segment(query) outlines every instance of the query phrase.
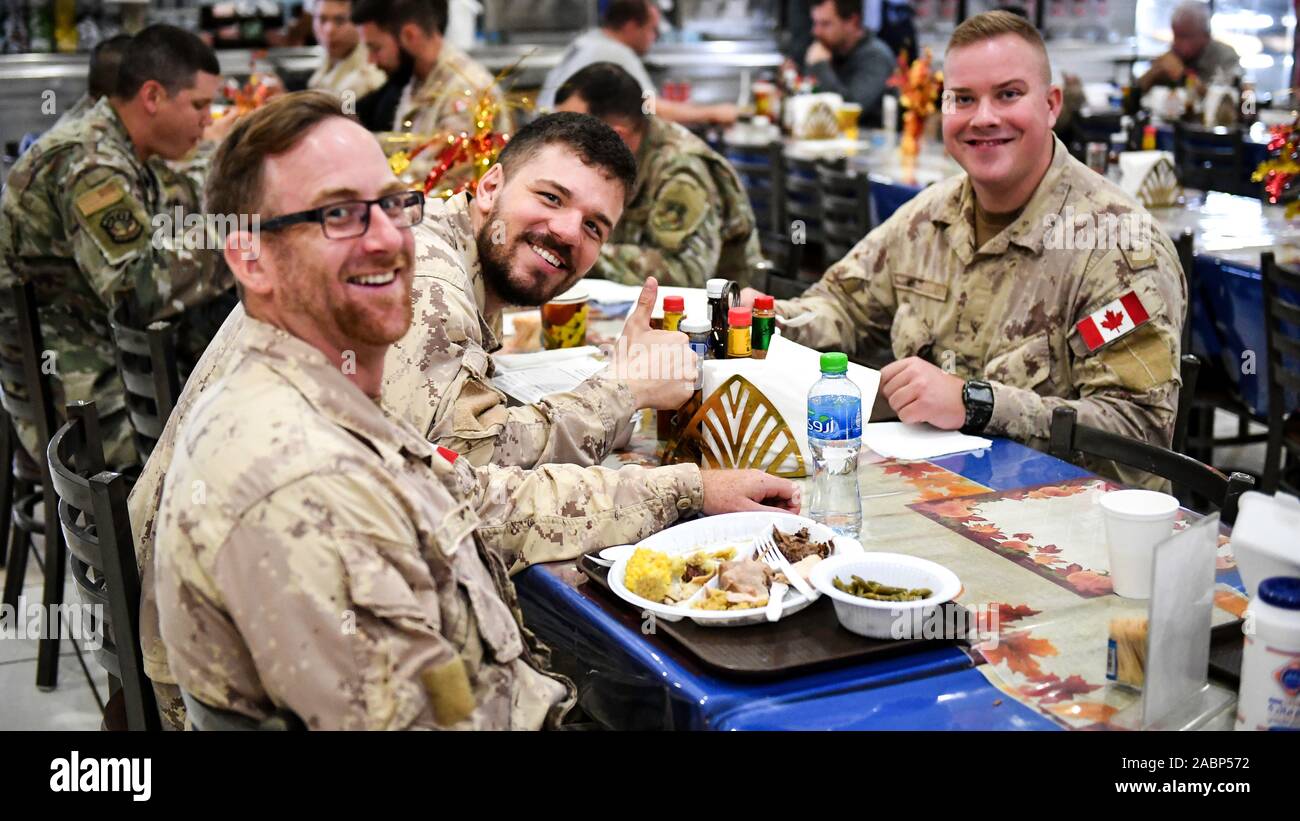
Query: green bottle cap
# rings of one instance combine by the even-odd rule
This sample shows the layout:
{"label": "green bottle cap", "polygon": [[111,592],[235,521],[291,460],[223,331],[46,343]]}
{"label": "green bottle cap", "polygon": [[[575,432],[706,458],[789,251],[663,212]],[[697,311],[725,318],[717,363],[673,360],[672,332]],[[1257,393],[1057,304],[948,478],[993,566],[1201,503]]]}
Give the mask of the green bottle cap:
{"label": "green bottle cap", "polygon": [[838,352],[830,352],[828,353],[823,353],[820,358],[820,368],[823,373],[846,373],[848,361],[846,353]]}

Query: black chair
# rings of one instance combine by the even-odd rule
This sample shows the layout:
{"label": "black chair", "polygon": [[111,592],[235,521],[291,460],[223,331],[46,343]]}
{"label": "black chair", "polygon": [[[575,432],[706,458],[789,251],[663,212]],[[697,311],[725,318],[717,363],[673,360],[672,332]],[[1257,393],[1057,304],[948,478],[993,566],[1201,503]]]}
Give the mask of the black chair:
{"label": "black chair", "polygon": [[[1224,372],[1222,363],[1211,361],[1202,363],[1196,392],[1191,397],[1188,424],[1189,437],[1180,445],[1176,444],[1176,449],[1208,464],[1214,464],[1214,451],[1216,447],[1229,447],[1261,443],[1267,440],[1267,433],[1250,433],[1250,424],[1255,414],[1241,397],[1232,379]],[[1193,344],[1192,336],[1194,305],[1200,303],[1210,306],[1214,298],[1203,291],[1196,269],[1193,233],[1186,228],[1174,241],[1187,283],[1188,301],[1185,314],[1182,337],[1182,350],[1185,354],[1191,351]],[[1217,436],[1214,432],[1215,411],[1223,411],[1237,418],[1237,433],[1231,436]]]}
{"label": "black chair", "polygon": [[[1269,395],[1268,442],[1262,487],[1265,492],[1273,493],[1280,489],[1293,493],[1300,493],[1300,475],[1295,475],[1300,464],[1300,330],[1300,272],[1277,264],[1272,251],[1262,254],[1261,266],[1265,309],[1264,319],[1267,343],[1267,364]],[[1283,469],[1284,451],[1287,456],[1287,470]]]}
{"label": "black chair", "polygon": [[148,460],[180,395],[181,388],[176,349],[176,326],[163,322],[154,322],[144,330],[137,329],[128,319],[128,302],[121,302],[111,315],[110,322],[115,343],[118,368],[125,390],[126,405],[133,432],[133,439],[142,464]]}
{"label": "black chair", "polygon": [[1184,354],[1180,360],[1180,369],[1181,387],[1178,399],[1172,445],[1173,450],[1177,453],[1185,453],[1187,434],[1200,368],[1200,360],[1192,354]]}
{"label": "black chair", "polygon": [[1088,143],[1104,143],[1109,146],[1113,134],[1121,131],[1121,114],[1116,111],[1086,116],[1077,113],[1071,125],[1067,148],[1071,155],[1081,162],[1086,162],[1086,151]]}
{"label": "black chair", "polygon": [[199,700],[181,687],[181,693],[191,728],[198,731],[287,731],[291,732],[306,731],[307,727],[297,715],[287,709],[277,709],[264,719],[259,720],[237,713],[212,707]]}
{"label": "black chair", "polygon": [[[817,165],[815,161],[787,157],[784,161],[785,173],[783,185],[783,221],[777,224],[790,233],[793,242],[803,245],[803,263],[820,269],[824,261],[822,246],[823,239],[822,214],[819,185],[817,175]],[[802,278],[811,279],[800,270],[792,273]]]}
{"label": "black chair", "polygon": [[826,263],[831,264],[843,258],[873,227],[871,212],[871,189],[868,175],[851,170],[844,161],[834,163],[820,163],[817,170],[822,216],[823,245]]}
{"label": "black chair", "polygon": [[773,231],[778,212],[775,201],[780,199],[782,195],[778,166],[774,166],[774,145],[776,156],[780,156],[781,142],[768,145],[724,144],[724,156],[740,178],[754,210],[757,230],[764,232]]}
{"label": "black chair", "polygon": [[[14,448],[14,495],[19,499],[13,507],[13,523],[3,603],[16,608],[24,580],[29,552],[34,551],[33,534],[41,534],[44,543],[42,604],[45,613],[53,613],[62,602],[66,568],[65,552],[54,495],[50,492],[49,469],[44,454],[55,425],[55,411],[44,355],[45,351],[32,283],[16,284],[0,296],[0,383],[3,387],[3,407],[10,419],[8,435],[16,438],[13,425],[21,420],[36,430],[37,452],[28,455],[21,447]],[[53,633],[38,640],[37,687],[48,690],[57,687],[60,638],[57,631],[47,631]]]}
{"label": "black chair", "polygon": [[97,412],[94,403],[77,403],[67,406],[68,421],[51,438],[47,453],[61,527],[70,552],[72,573],[83,603],[100,612],[101,643],[94,656],[109,674],[109,700],[121,690],[128,730],[161,730],[161,722],[150,680],[145,676],[139,626],[140,581],[127,507],[128,484],[124,475],[106,470]]}
{"label": "black chair", "polygon": [[760,236],[763,254],[768,263],[765,284],[759,286],[762,291],[779,299],[790,299],[800,296],[809,285],[807,281],[799,279],[796,274],[799,268],[803,247],[792,242],[788,236],[774,233],[765,233]]}
{"label": "black chair", "polygon": [[1085,455],[1118,463],[1167,479],[1177,488],[1182,488],[1208,499],[1220,509],[1222,520],[1230,524],[1235,520],[1240,494],[1255,487],[1254,479],[1241,472],[1226,476],[1217,470],[1185,455],[1114,433],[1078,424],[1076,410],[1068,407],[1058,407],[1053,412],[1049,443],[1049,453],[1059,459],[1078,464]]}
{"label": "black chair", "polygon": [[1217,191],[1246,196],[1259,197],[1260,187],[1249,181],[1249,173],[1245,166],[1245,152],[1242,129],[1237,128],[1196,126],[1179,122],[1175,124],[1174,154],[1177,176],[1182,186],[1209,191]]}

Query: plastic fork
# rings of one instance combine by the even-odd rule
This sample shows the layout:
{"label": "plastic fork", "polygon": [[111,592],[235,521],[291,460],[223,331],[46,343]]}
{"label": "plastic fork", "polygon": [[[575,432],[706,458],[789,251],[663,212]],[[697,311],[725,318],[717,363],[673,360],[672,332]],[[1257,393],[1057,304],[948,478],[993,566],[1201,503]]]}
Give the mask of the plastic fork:
{"label": "plastic fork", "polygon": [[755,554],[771,567],[782,572],[798,591],[810,599],[815,598],[817,594],[811,586],[795,570],[778,548],[769,530],[755,539]]}

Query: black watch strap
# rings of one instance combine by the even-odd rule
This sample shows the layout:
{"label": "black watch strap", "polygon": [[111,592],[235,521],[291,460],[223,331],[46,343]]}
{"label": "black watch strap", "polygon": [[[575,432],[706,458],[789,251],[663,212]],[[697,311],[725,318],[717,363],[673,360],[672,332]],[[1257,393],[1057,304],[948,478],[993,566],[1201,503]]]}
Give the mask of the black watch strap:
{"label": "black watch strap", "polygon": [[962,434],[979,434],[983,432],[991,419],[993,413],[994,399],[992,388],[987,382],[976,380],[969,380],[963,386],[962,397],[965,410],[965,422],[961,429]]}

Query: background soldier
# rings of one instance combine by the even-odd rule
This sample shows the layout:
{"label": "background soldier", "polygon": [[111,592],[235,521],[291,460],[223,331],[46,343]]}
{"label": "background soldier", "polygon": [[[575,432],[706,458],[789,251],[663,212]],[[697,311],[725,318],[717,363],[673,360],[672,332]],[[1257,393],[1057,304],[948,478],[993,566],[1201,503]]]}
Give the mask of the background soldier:
{"label": "background soldier", "polygon": [[744,284],[755,283],[762,259],[754,212],[739,178],[728,162],[685,128],[646,112],[652,107],[633,77],[613,63],[596,63],[576,73],[560,87],[556,95],[557,110],[593,114],[616,130],[636,156],[638,173],[628,206],[591,275],[638,285],[652,275],[665,285],[703,288],[708,278],[723,277]]}
{"label": "background soldier", "polygon": [[[163,185],[149,159],[181,159],[198,143],[209,121],[209,108],[218,84],[219,67],[214,53],[193,34],[171,26],[157,25],[144,29],[127,44],[120,68],[116,93],[100,100],[80,117],[66,120],[40,138],[13,168],[0,205],[0,286],[26,280],[34,283],[45,342],[55,355],[53,381],[56,408],[77,400],[95,400],[103,419],[106,455],[112,468],[122,468],[135,462],[109,325],[109,313],[119,300],[127,300],[129,318],[137,328],[157,320],[188,320],[187,312],[229,290],[230,278],[210,263],[211,250],[178,247],[176,235],[154,223],[157,215],[174,221]],[[192,344],[180,354],[191,363],[196,360],[207,337],[191,334],[183,327],[181,337]],[[19,433],[29,451],[35,445],[35,432],[20,424]]]}

